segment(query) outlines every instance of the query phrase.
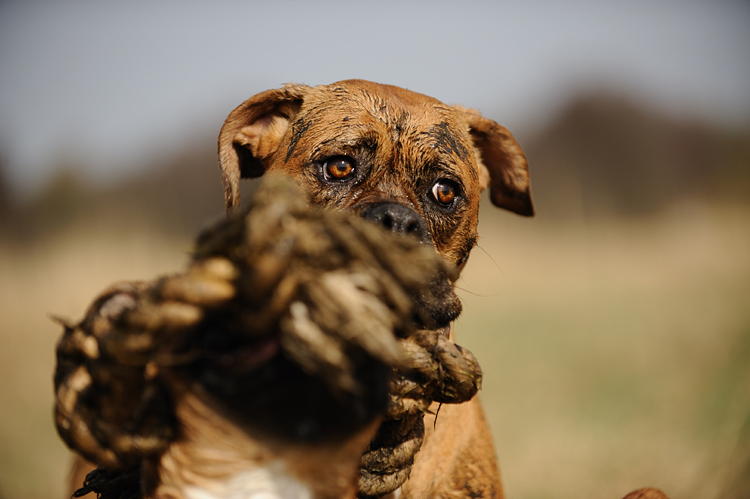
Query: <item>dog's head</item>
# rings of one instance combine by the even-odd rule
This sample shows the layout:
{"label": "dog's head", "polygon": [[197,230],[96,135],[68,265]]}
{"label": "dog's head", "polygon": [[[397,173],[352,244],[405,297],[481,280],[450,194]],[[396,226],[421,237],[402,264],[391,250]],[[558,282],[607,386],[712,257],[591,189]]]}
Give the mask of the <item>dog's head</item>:
{"label": "dog's head", "polygon": [[291,175],[308,190],[314,203],[353,211],[395,231],[412,234],[432,245],[448,261],[461,269],[477,239],[478,211],[481,191],[489,187],[492,201],[495,205],[525,216],[533,215],[528,169],[523,151],[508,130],[473,110],[446,105],[432,98],[401,88],[359,80],[349,80],[315,87],[291,84],[255,95],[234,110],[224,124],[219,139],[219,154],[227,211],[239,206],[239,178],[262,176],[266,171],[282,171]]}

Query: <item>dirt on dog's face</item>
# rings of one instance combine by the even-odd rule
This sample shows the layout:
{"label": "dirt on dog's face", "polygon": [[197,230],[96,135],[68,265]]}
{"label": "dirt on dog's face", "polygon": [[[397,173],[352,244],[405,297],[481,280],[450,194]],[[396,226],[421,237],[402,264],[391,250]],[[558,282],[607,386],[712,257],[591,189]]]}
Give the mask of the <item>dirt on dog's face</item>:
{"label": "dirt on dog's face", "polygon": [[441,103],[395,87],[378,86],[375,93],[362,84],[354,89],[334,86],[315,89],[308,95],[279,148],[279,152],[268,169],[288,171],[307,186],[315,203],[354,211],[394,229],[410,233],[433,245],[446,259],[458,265],[464,262],[475,241],[480,189],[479,175],[467,126],[455,116],[456,112]]}
{"label": "dirt on dog's face", "polygon": [[259,94],[245,102],[230,115],[220,135],[220,157],[228,210],[236,207],[239,199],[239,177],[256,177],[267,171],[280,171],[292,175],[307,189],[314,203],[353,211],[396,231],[410,233],[431,244],[447,260],[461,268],[477,240],[478,211],[481,191],[490,186],[494,204],[524,215],[533,215],[526,162],[523,153],[508,131],[474,111],[455,106],[448,106],[435,99],[397,87],[358,80],[349,80],[319,87],[292,85]]}

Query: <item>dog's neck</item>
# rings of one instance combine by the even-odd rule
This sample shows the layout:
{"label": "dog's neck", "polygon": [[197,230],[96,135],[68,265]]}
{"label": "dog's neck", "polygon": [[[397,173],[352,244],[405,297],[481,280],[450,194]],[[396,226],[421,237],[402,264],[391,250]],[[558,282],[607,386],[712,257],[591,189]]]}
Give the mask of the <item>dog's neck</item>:
{"label": "dog's neck", "polygon": [[150,473],[155,482],[147,493],[149,499],[321,499],[355,498],[360,456],[378,427],[379,420],[346,441],[314,446],[281,442],[264,435],[256,435],[240,427],[215,409],[216,403],[198,389],[179,390],[175,395],[176,415],[180,423],[180,436],[160,458]]}

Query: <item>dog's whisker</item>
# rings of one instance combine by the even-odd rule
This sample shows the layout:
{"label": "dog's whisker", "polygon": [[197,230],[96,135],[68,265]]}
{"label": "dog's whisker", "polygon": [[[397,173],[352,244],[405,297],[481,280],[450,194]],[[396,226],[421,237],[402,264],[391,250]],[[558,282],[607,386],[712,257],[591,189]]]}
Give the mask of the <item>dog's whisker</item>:
{"label": "dog's whisker", "polygon": [[502,273],[503,277],[507,279],[507,275],[505,273],[502,268],[492,256],[491,254],[480,245],[477,242],[476,247],[478,248],[489,258],[498,270]]}
{"label": "dog's whisker", "polygon": [[485,298],[500,296],[499,295],[498,293],[487,294],[477,293],[468,290],[468,289],[457,286],[455,286],[455,289],[464,292],[473,296]]}

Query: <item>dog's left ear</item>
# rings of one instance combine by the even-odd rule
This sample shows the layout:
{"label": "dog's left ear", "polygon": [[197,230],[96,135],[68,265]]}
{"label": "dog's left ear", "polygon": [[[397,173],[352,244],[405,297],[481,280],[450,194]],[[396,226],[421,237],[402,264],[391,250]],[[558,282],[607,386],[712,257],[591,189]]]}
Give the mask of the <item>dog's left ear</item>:
{"label": "dog's left ear", "polygon": [[461,112],[469,127],[469,131],[476,149],[481,157],[477,157],[480,176],[480,183],[483,190],[489,186],[491,199],[494,205],[524,216],[534,216],[534,210],[530,192],[530,182],[527,162],[522,149],[510,132],[504,127],[492,120],[483,117],[478,111],[461,107],[455,106]]}
{"label": "dog's left ear", "polygon": [[226,209],[229,213],[239,206],[239,178],[252,178],[262,176],[292,121],[298,112],[305,96],[311,87],[294,84],[288,84],[282,88],[265,91],[250,98],[231,112],[220,131],[219,140],[219,158],[222,182],[224,188]]}

